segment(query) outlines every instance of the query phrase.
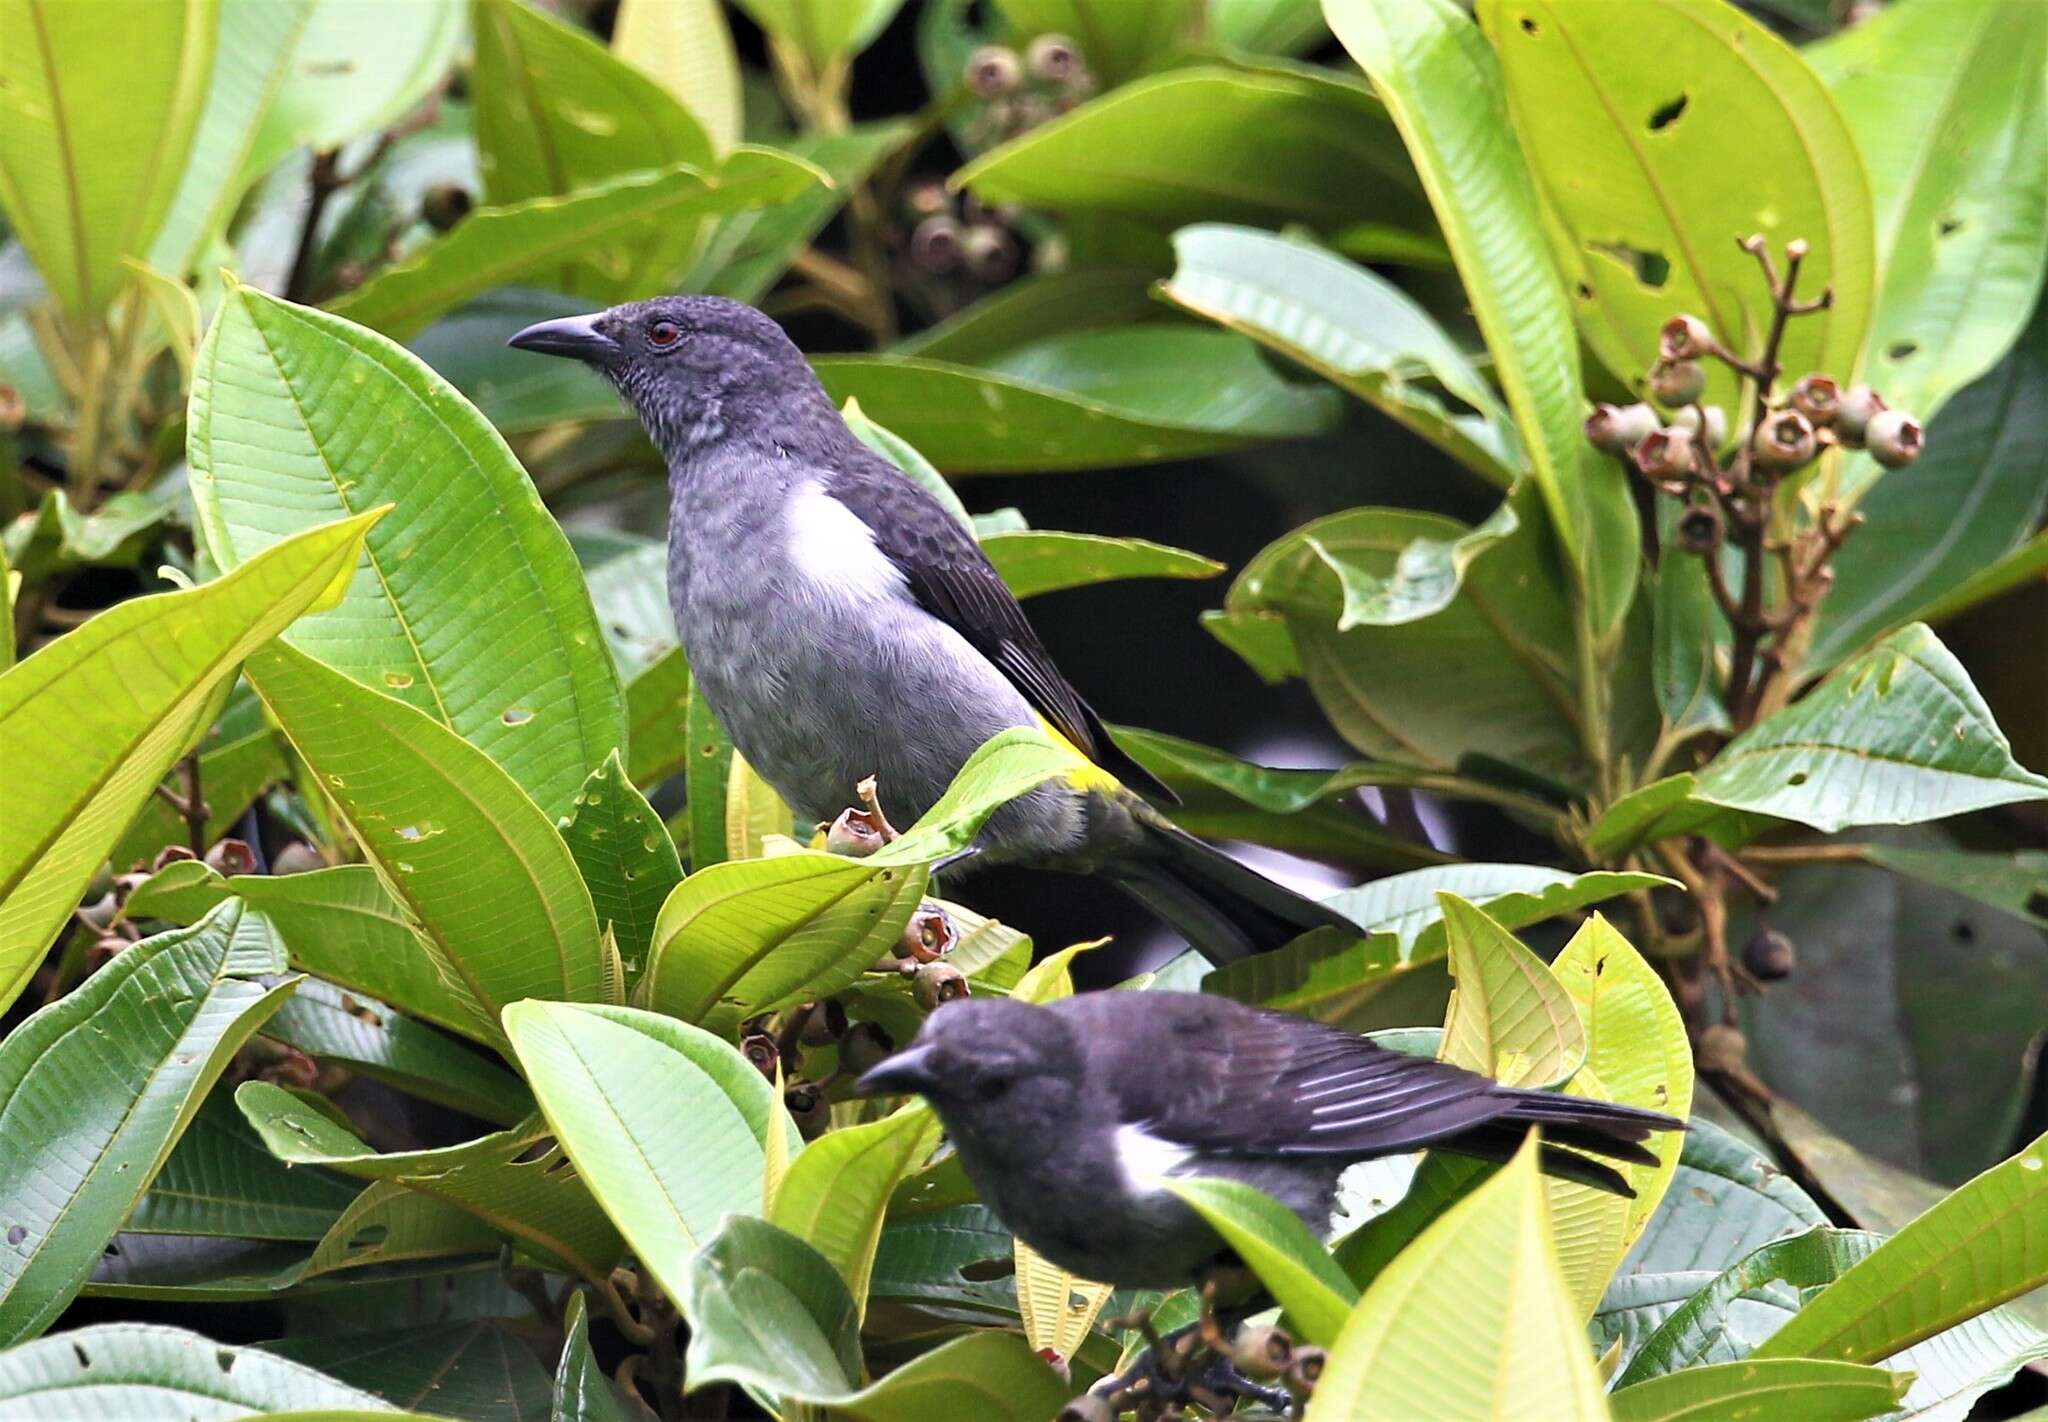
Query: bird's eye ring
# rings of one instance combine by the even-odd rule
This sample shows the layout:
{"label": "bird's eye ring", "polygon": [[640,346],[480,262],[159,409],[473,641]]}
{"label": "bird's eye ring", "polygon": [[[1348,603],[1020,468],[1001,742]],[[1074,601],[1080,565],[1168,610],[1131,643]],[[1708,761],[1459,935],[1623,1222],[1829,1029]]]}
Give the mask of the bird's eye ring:
{"label": "bird's eye ring", "polygon": [[680,327],[674,322],[666,320],[657,320],[646,329],[649,343],[658,348],[666,348],[674,346],[681,337]]}

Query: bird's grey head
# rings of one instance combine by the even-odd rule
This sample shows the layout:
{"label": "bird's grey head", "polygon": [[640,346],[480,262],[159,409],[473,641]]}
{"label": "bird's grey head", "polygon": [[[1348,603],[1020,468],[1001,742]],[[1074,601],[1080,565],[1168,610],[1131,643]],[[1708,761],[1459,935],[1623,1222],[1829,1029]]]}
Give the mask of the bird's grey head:
{"label": "bird's grey head", "polygon": [[775,322],[751,306],[720,297],[680,294],[620,305],[601,312],[538,323],[519,331],[508,343],[515,348],[580,360],[600,372],[616,386],[664,453],[674,456],[731,434],[759,434],[771,440],[797,441],[822,415],[837,418],[801,352]]}
{"label": "bird's grey head", "polygon": [[919,1094],[932,1102],[952,1134],[977,1139],[984,1149],[1017,1146],[1028,1152],[1044,1148],[1033,1141],[1042,1128],[1058,1132],[1068,1119],[1084,1078],[1084,1057],[1072,1028],[1057,1014],[1041,1006],[1001,998],[968,998],[949,1003],[932,1014],[910,1046],[866,1072],[856,1087],[862,1095]]}

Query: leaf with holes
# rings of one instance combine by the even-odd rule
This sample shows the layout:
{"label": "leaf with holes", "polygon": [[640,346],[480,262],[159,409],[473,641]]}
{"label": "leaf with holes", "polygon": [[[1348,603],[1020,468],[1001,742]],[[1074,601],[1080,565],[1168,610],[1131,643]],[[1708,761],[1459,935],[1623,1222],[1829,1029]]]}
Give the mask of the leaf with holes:
{"label": "leaf with holes", "polygon": [[466,1210],[501,1231],[517,1237],[588,1279],[603,1280],[622,1255],[621,1239],[577,1173],[563,1168],[566,1162],[559,1143],[548,1144],[549,1127],[535,1116],[513,1128],[453,1147],[379,1154],[315,1105],[264,1081],[249,1081],[236,1090],[235,1102],[275,1156],[294,1165],[317,1165],[362,1179],[394,1181]]}
{"label": "leaf with holes", "polygon": [[0,1345],[34,1338],[60,1316],[160,1168],[234,1053],[290,995],[294,981],[267,989],[251,979],[285,970],[284,953],[263,923],[236,904],[224,904],[194,927],[165,933],[127,949],[75,991],[30,1017],[0,1044],[0,1134],[9,1144],[0,1161],[0,1324]]}
{"label": "leaf with holes", "polygon": [[636,966],[645,960],[662,903],[684,877],[677,851],[658,815],[631,783],[617,750],[594,771],[577,797],[574,810],[561,826],[563,837],[591,893],[600,924],[610,927],[622,958]]}
{"label": "leaf with holes", "polygon": [[[1771,324],[1771,300],[1756,261],[1736,240],[1760,232],[1780,257],[1786,240],[1809,243],[1798,292],[1805,297],[1832,290],[1829,309],[1788,325],[1779,359],[1795,377],[1809,370],[1836,372],[1845,382],[1855,370],[1869,323],[1877,274],[1869,189],[1856,145],[1824,86],[1793,49],[1757,22],[1718,0],[1659,0],[1619,9],[1573,7],[1550,0],[1483,0],[1478,15],[1499,57],[1515,126],[1544,196],[1555,257],[1578,293],[1573,307],[1586,342],[1615,376],[1639,390],[1658,354],[1659,328],[1675,312],[1694,312],[1733,351],[1755,359]],[[1739,392],[1734,374],[1709,361],[1706,402],[1733,409]],[[1745,161],[1756,152],[1773,155],[1768,165]]]}
{"label": "leaf with holes", "polygon": [[218,1239],[319,1241],[362,1192],[358,1185],[334,1173],[316,1168],[292,1168],[273,1158],[225,1093],[209,1095],[122,1226],[123,1233],[165,1236],[204,1236]]}
{"label": "leaf with holes", "polygon": [[369,687],[389,693],[456,732],[496,760],[549,813],[562,813],[589,771],[625,739],[620,692],[575,557],[504,441],[456,392],[408,352],[347,322],[236,285],[227,292],[200,358],[191,407],[187,450],[195,508],[210,555],[224,568],[235,567],[294,532],[364,506],[391,502],[339,607],[292,630],[289,644]]}
{"label": "leaf with holes", "polygon": [[[256,1348],[224,1345],[183,1329],[144,1323],[109,1323],[77,1329],[0,1353],[0,1420],[26,1422],[67,1415],[114,1418],[177,1415],[227,1418],[313,1409],[346,1409],[383,1414],[391,1409],[378,1397]],[[71,1411],[89,1399],[90,1413]]]}

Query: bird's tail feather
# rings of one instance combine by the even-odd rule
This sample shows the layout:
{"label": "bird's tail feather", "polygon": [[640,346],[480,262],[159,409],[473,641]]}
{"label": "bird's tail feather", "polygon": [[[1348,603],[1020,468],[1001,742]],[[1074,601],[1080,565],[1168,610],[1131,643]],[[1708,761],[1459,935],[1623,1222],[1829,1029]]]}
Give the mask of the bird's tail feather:
{"label": "bird's tail feather", "polygon": [[1213,962],[1225,963],[1281,947],[1303,934],[1322,927],[1357,933],[1356,927],[1338,913],[1287,888],[1150,812],[1137,816],[1143,833],[1143,850],[1108,871],[1112,879],[1186,937],[1190,943]]}
{"label": "bird's tail feather", "polygon": [[[1636,1193],[1625,1176],[1618,1171],[1554,1142],[1548,1127],[1539,1150],[1539,1167],[1545,1175],[1572,1181],[1631,1199]],[[1489,1161],[1505,1162],[1513,1158],[1525,1141],[1526,1129],[1496,1120],[1434,1144],[1432,1148]]]}
{"label": "bird's tail feather", "polygon": [[1530,1126],[1540,1127],[1543,1140],[1539,1160],[1543,1173],[1633,1198],[1635,1192],[1623,1174],[1579,1152],[1585,1152],[1633,1164],[1657,1165],[1658,1159],[1643,1143],[1653,1131],[1683,1129],[1683,1122],[1663,1113],[1575,1096],[1502,1087],[1492,1094],[1511,1103],[1509,1111],[1437,1143],[1438,1148],[1483,1159],[1505,1161],[1519,1149]]}

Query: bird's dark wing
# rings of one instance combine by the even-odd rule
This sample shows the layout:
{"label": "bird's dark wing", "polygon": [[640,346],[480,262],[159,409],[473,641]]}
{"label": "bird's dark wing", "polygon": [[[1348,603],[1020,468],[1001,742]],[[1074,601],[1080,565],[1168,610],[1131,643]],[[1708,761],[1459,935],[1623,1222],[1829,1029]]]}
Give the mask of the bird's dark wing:
{"label": "bird's dark wing", "polygon": [[1178,797],[1116,745],[1100,718],[1056,668],[1015,598],[971,534],[935,499],[882,457],[857,444],[827,471],[827,490],[859,518],[874,535],[877,548],[903,572],[919,605],[951,626],[995,665],[1045,720],[1083,754],[1134,789],[1172,804]]}
{"label": "bird's dark wing", "polygon": [[1088,1042],[1090,1075],[1116,1093],[1120,1116],[1157,1137],[1199,1150],[1248,1155],[1369,1155],[1415,1149],[1511,1113],[1515,1104],[1490,1079],[1457,1067],[1394,1051],[1340,1029],[1197,994],[1143,994],[1152,1010],[1123,1013],[1118,994],[1089,994],[1054,1004]]}

